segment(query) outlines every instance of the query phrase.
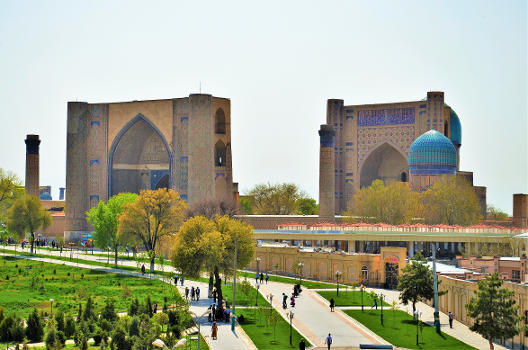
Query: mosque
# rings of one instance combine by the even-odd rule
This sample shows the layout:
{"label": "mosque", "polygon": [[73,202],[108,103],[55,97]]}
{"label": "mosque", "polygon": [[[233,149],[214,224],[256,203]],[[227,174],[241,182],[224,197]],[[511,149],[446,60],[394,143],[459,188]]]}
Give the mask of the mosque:
{"label": "mosque", "polygon": [[[454,175],[463,176],[473,186],[473,173],[459,170],[462,139],[462,130],[459,118],[455,111],[445,103],[443,92],[428,92],[425,100],[406,102],[359,105],[344,105],[344,100],[328,99],[326,122],[319,131],[320,141],[320,179],[319,190],[320,216],[329,220],[347,210],[355,192],[360,188],[368,186],[376,179],[408,182],[413,190],[422,191],[428,188],[442,175]],[[484,217],[486,210],[486,187],[474,186]]]}

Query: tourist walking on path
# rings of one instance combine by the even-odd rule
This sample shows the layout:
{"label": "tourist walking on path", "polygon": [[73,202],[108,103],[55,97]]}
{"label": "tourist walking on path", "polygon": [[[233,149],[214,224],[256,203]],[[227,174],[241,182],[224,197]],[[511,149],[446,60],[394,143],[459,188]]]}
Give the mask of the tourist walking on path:
{"label": "tourist walking on path", "polygon": [[290,300],[290,304],[292,308],[295,307],[295,297],[293,293],[292,294]]}
{"label": "tourist walking on path", "polygon": [[306,349],[306,345],[304,339],[302,338],[299,344],[299,350],[304,350]]}
{"label": "tourist walking on path", "polygon": [[374,303],[371,308],[372,310],[375,306],[376,311],[378,308],[377,298],[375,296],[374,301]]}
{"label": "tourist walking on path", "polygon": [[145,273],[145,265],[143,264],[141,268],[141,272],[143,276]]}
{"label": "tourist walking on path", "polygon": [[331,298],[330,301],[330,306],[329,304],[331,312],[334,312],[335,302],[333,298]]}
{"label": "tourist walking on path", "polygon": [[176,274],[174,278],[174,283],[177,287],[179,276]]}
{"label": "tourist walking on path", "polygon": [[193,285],[191,288],[191,300],[195,300],[195,289]]}
{"label": "tourist walking on path", "polygon": [[189,294],[189,289],[187,286],[185,289],[185,299],[188,300]]}
{"label": "tourist walking on path", "polygon": [[213,297],[213,302],[216,304],[217,299],[217,295],[218,293],[216,289],[217,288],[214,288],[212,293]]}
{"label": "tourist walking on path", "polygon": [[259,274],[257,271],[255,275],[255,279],[256,285],[258,283],[259,275]]}
{"label": "tourist walking on path", "polygon": [[266,274],[265,279],[267,285],[269,278],[268,272],[266,272]]}
{"label": "tourist walking on path", "polygon": [[198,286],[196,289],[196,300],[199,301],[200,295],[200,290]]}
{"label": "tourist walking on path", "polygon": [[261,273],[260,276],[260,282],[262,285],[263,281],[264,275]]}
{"label": "tourist walking on path", "polygon": [[182,287],[184,283],[184,277],[183,274],[180,278],[180,281]]}
{"label": "tourist walking on path", "polygon": [[449,324],[450,328],[453,328],[453,323],[454,315],[449,311],[448,315],[449,319]]}
{"label": "tourist walking on path", "polygon": [[217,335],[218,327],[216,323],[217,322],[213,322],[212,326],[212,330],[211,337],[214,341],[215,340],[217,339]]}
{"label": "tourist walking on path", "polygon": [[284,293],[282,293],[283,297],[283,309],[287,309],[287,295]]}
{"label": "tourist walking on path", "polygon": [[332,338],[330,333],[329,333],[325,340],[325,344],[327,345],[328,350],[330,350],[332,342]]}

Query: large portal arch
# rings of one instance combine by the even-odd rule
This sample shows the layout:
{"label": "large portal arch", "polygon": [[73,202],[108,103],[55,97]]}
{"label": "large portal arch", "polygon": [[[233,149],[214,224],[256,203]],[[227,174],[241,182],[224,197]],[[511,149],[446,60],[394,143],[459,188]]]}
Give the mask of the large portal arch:
{"label": "large portal arch", "polygon": [[172,156],[166,140],[154,124],[141,114],[139,114],[126,125],[115,138],[109,153],[109,182],[109,196],[124,192],[139,193],[140,190],[145,189],[170,188],[172,182],[171,175]]}
{"label": "large portal arch", "polygon": [[397,181],[408,180],[408,160],[402,153],[389,143],[385,142],[374,149],[370,153],[365,159],[361,167],[360,174],[360,187],[370,186],[374,180],[379,179],[387,182],[392,180]]}

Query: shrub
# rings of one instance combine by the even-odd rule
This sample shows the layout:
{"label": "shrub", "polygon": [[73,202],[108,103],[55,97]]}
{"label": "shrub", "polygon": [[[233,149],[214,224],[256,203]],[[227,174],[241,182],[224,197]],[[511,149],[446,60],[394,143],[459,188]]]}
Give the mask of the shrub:
{"label": "shrub", "polygon": [[115,311],[113,302],[107,299],[104,307],[102,312],[101,313],[100,318],[103,319],[110,321],[108,322],[113,322],[117,320],[117,314]]}
{"label": "shrub", "polygon": [[137,296],[131,303],[128,311],[128,315],[130,316],[134,316],[138,314],[139,310],[139,302],[137,298]]}
{"label": "shrub", "polygon": [[134,317],[131,322],[129,328],[129,335],[130,337],[135,336],[139,336],[139,329],[140,321],[138,317]]}
{"label": "shrub", "polygon": [[95,316],[93,310],[93,302],[90,296],[88,298],[85,305],[84,311],[82,314],[82,319],[86,321],[90,320],[91,319]]}
{"label": "shrub", "polygon": [[73,316],[68,315],[66,318],[64,333],[67,339],[71,338],[75,333],[76,331],[76,325],[74,319],[71,317]]}
{"label": "shrub", "polygon": [[44,333],[44,325],[42,320],[36,308],[34,308],[32,313],[28,317],[27,322],[26,335],[28,339],[32,342],[39,342],[42,340]]}
{"label": "shrub", "polygon": [[87,342],[88,342],[89,337],[90,333],[88,328],[86,324],[83,322],[77,330],[74,335],[74,341],[76,346],[81,350],[87,350],[88,346]]}
{"label": "shrub", "polygon": [[0,324],[0,341],[6,342],[15,341],[23,341],[24,337],[24,324],[22,320],[14,315],[10,315],[5,317]]}
{"label": "shrub", "polygon": [[56,327],[58,331],[63,331],[63,333],[65,329],[65,325],[64,314],[62,310],[58,310],[55,316],[56,326]]}
{"label": "shrub", "polygon": [[57,331],[56,334],[56,342],[58,342],[64,347],[66,342],[66,338],[65,333],[61,331]]}
{"label": "shrub", "polygon": [[112,338],[110,345],[112,350],[130,350],[131,346],[130,341],[127,339],[125,331],[120,327],[118,327],[112,334],[111,338]]}
{"label": "shrub", "polygon": [[96,346],[100,345],[103,340],[106,344],[108,337],[106,331],[100,328],[96,328],[93,335],[94,343]]}
{"label": "shrub", "polygon": [[99,323],[99,327],[103,330],[107,332],[110,332],[112,328],[112,323],[105,319],[100,319]]}
{"label": "shrub", "polygon": [[45,341],[46,347],[47,350],[53,349],[56,341],[56,336],[55,331],[56,330],[52,329],[47,333]]}

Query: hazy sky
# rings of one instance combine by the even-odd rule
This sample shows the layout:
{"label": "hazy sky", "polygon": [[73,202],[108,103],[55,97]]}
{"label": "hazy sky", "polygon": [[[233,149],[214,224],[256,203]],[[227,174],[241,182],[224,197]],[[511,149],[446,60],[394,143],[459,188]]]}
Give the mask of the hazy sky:
{"label": "hazy sky", "polygon": [[293,182],[318,199],[318,127],[325,122],[326,99],[341,98],[348,104],[391,102],[419,100],[430,90],[444,91],[446,101],[459,115],[462,125],[461,170],[475,171],[474,184],[488,187],[488,201],[512,214],[512,193],[528,193],[527,40],[527,1],[267,1],[263,2],[247,1],[10,1],[2,0],[0,4],[0,102],[1,108],[0,167],[13,171],[24,179],[25,151],[24,138],[27,133],[41,134],[41,185],[53,185],[53,197],[58,198],[58,187],[65,185],[67,101],[107,102],[182,97],[198,91],[201,81],[203,92],[231,99],[233,172],[242,192],[261,182]]}

